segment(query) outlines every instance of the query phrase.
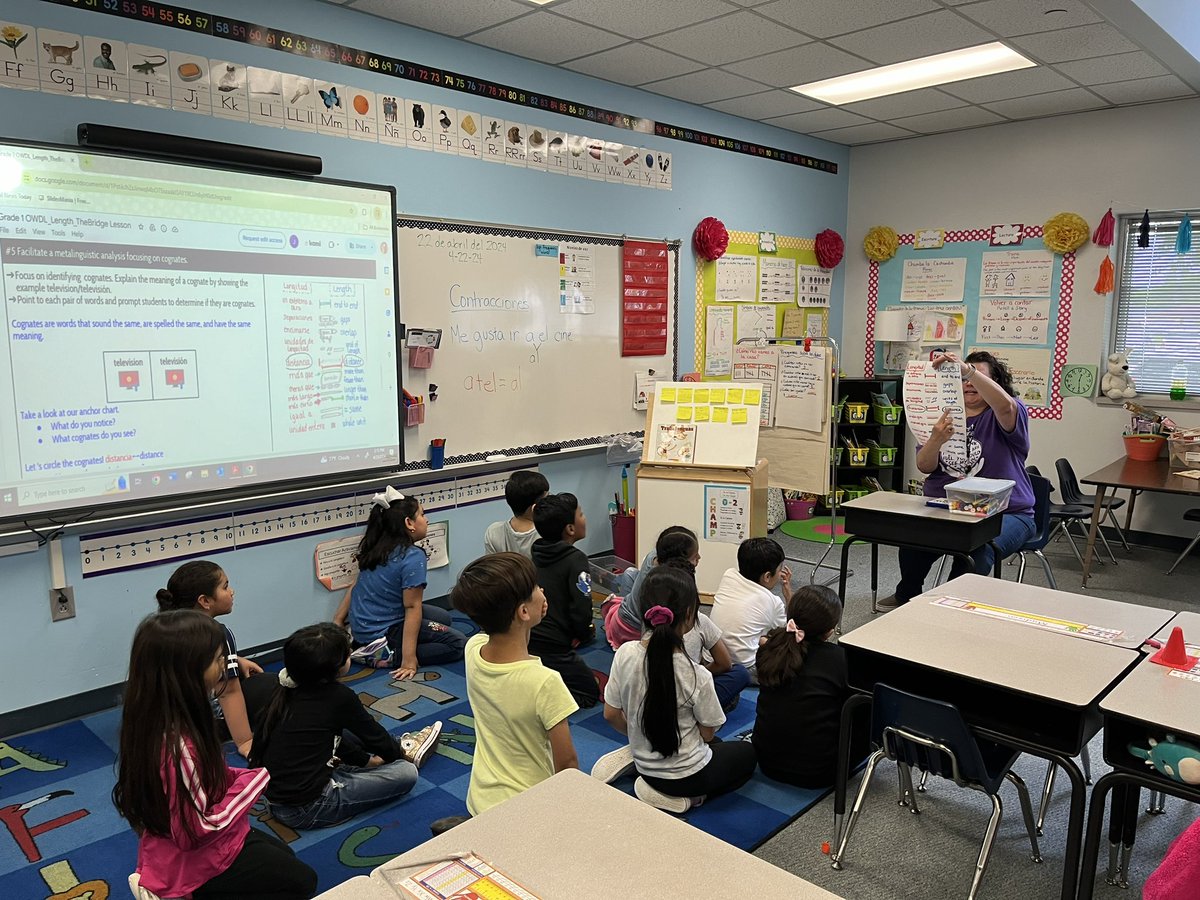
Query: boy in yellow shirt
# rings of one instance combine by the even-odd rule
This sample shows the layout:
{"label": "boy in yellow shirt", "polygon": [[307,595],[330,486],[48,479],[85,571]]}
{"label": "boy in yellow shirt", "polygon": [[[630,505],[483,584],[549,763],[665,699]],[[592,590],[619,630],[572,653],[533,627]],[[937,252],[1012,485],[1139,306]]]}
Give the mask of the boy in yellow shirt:
{"label": "boy in yellow shirt", "polygon": [[476,742],[467,799],[468,811],[474,816],[563,770],[579,766],[566,718],[579,708],[559,675],[527,652],[531,629],[543,619],[548,605],[529,558],[513,551],[488,555],[472,562],[463,571],[450,596],[453,606],[470,617],[483,631],[469,638],[464,651],[468,697],[475,720]]}

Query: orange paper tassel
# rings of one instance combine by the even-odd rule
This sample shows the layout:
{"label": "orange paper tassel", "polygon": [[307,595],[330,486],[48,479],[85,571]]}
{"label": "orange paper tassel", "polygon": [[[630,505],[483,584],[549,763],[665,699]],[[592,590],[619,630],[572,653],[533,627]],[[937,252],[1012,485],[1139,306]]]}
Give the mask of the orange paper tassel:
{"label": "orange paper tassel", "polygon": [[1093,290],[1098,294],[1104,294],[1111,293],[1114,289],[1114,266],[1109,257],[1105,256],[1100,266],[1098,279]]}

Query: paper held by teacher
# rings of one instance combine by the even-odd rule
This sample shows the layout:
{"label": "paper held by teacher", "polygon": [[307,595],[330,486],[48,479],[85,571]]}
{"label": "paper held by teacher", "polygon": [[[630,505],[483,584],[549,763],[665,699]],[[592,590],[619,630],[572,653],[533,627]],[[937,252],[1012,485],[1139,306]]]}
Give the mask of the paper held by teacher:
{"label": "paper held by teacher", "polygon": [[953,455],[966,455],[966,418],[961,376],[955,368],[935,369],[928,360],[912,360],[905,369],[903,402],[906,422],[918,445],[923,445],[929,440],[934,426],[945,411],[950,410],[954,433],[944,447]]}

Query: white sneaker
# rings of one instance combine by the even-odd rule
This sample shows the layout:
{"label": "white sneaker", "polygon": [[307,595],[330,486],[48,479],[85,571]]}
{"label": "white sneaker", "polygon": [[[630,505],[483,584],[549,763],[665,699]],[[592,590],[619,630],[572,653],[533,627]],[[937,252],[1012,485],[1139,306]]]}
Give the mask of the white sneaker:
{"label": "white sneaker", "polygon": [[443,725],[442,721],[438,721],[415,733],[405,733],[401,735],[399,743],[405,758],[420,769],[428,760],[436,748]]}
{"label": "white sneaker", "polygon": [[652,787],[644,778],[638,777],[635,782],[634,789],[635,794],[639,800],[663,811],[678,815],[685,813],[694,807],[703,803],[704,797],[696,798],[676,797],[665,794]]}
{"label": "white sneaker", "polygon": [[353,650],[350,655],[351,660],[365,666],[377,668],[385,667],[392,655],[385,635]]}
{"label": "white sneaker", "polygon": [[631,748],[628,744],[618,749],[602,755],[596,762],[591,770],[591,776],[600,780],[607,784],[611,784],[634,768],[634,761]]}

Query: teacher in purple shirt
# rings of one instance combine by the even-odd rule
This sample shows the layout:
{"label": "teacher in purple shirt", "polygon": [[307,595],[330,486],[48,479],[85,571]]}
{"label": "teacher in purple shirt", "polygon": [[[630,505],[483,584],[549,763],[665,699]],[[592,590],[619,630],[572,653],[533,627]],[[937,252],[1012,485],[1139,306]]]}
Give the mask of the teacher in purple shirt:
{"label": "teacher in purple shirt", "polygon": [[[925,497],[944,497],[946,484],[970,476],[1012,480],[1016,483],[1002,517],[1001,533],[992,541],[1003,559],[1020,549],[1035,533],[1033,490],[1025,466],[1029,450],[1028,411],[1015,395],[1009,368],[987,351],[975,351],[961,361],[954,353],[936,354],[931,361],[935,369],[947,363],[958,367],[962,378],[967,427],[965,456],[958,441],[953,447],[946,444],[955,432],[948,412],[943,414],[935,425],[928,441],[917,449],[917,468],[928,476],[924,484]],[[894,608],[922,592],[926,576],[941,554],[901,548],[899,552],[900,580],[893,595],[879,601],[879,608]],[[971,554],[974,572],[985,576],[992,571],[994,558],[991,544],[982,546]],[[969,571],[964,561],[955,556],[951,572],[952,579]]]}

